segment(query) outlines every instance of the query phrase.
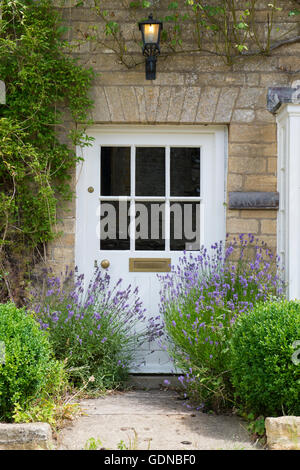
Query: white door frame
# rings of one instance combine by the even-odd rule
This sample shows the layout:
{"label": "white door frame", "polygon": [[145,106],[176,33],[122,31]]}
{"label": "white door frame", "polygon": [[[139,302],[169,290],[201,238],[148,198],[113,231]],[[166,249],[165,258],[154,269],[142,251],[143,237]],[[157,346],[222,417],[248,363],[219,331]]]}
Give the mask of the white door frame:
{"label": "white door frame", "polygon": [[278,155],[278,191],[280,195],[279,212],[278,210],[277,249],[278,253],[281,259],[281,264],[285,271],[285,276],[288,283],[288,297],[291,299],[300,299],[300,104],[294,104],[283,104],[280,108],[277,115]]}

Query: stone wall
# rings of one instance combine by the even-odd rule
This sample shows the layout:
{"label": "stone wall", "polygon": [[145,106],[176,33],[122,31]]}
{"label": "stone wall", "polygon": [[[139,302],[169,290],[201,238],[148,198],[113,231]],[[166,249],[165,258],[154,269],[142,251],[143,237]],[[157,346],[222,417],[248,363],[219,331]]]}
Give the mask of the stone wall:
{"label": "stone wall", "polygon": [[[277,49],[269,56],[257,56],[250,59],[241,59],[232,66],[225,65],[222,59],[214,55],[198,53],[182,54],[159,58],[157,66],[157,78],[154,82],[145,80],[144,63],[140,48],[133,42],[129,41],[128,47],[133,57],[141,63],[134,68],[128,69],[119,62],[115,54],[107,47],[86,43],[77,48],[75,52],[81,63],[94,68],[99,74],[93,86],[92,95],[95,102],[93,117],[96,123],[133,124],[171,124],[179,125],[202,124],[227,124],[229,129],[227,191],[277,191],[277,163],[276,124],[274,116],[267,111],[266,106],[267,91],[269,86],[290,86],[293,81],[300,78],[300,73],[290,73],[300,70],[300,43],[290,44]],[[227,232],[232,235],[244,232],[250,232],[262,237],[271,247],[276,248],[276,220],[277,214],[275,210],[231,210],[227,209]],[[64,235],[50,249],[50,259],[59,265],[72,263],[74,251],[75,205],[74,201],[59,228],[64,229]],[[69,27],[68,39],[75,42],[82,34],[99,21],[88,6],[74,9],[71,5],[63,9],[64,20]],[[123,18],[129,35],[136,26],[131,24],[119,1],[109,0],[105,2],[108,12],[117,11],[118,20]],[[287,30],[288,24],[287,10],[282,11],[282,24],[278,26],[283,30]],[[295,4],[288,0],[281,3],[287,9]],[[185,38],[188,43],[192,38]]]}

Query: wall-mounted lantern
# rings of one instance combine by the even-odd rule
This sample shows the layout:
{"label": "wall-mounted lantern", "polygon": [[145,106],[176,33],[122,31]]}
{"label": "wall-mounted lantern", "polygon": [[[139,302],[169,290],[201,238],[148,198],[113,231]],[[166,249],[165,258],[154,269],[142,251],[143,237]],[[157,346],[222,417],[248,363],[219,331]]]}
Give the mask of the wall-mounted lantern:
{"label": "wall-mounted lantern", "polygon": [[143,54],[146,58],[146,80],[156,80],[156,65],[157,57],[160,53],[160,41],[161,31],[163,28],[163,22],[156,20],[154,20],[152,14],[150,14],[148,20],[139,23],[139,28],[141,32],[142,36],[143,46]]}

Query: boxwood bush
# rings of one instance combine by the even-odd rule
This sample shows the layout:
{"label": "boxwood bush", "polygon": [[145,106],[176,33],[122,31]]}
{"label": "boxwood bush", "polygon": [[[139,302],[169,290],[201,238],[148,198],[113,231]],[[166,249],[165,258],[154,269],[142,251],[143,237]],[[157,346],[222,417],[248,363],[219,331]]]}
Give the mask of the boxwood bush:
{"label": "boxwood bush", "polygon": [[61,381],[62,375],[62,364],[54,359],[52,355],[52,350],[46,333],[40,329],[39,325],[31,316],[26,313],[25,309],[19,309],[12,303],[0,304],[0,332],[1,352],[2,350],[0,365],[0,420],[11,420],[14,408],[16,403],[24,406],[28,400],[46,393],[52,393],[57,389],[63,384],[55,382]]}
{"label": "boxwood bush", "polygon": [[237,397],[245,408],[251,412],[267,416],[276,416],[286,414],[300,415],[300,365],[291,359],[295,351],[293,345],[300,337],[300,302],[283,300],[279,301],[270,300],[264,303],[255,305],[253,310],[239,318],[235,325],[231,342],[231,354],[232,382],[235,388]]}

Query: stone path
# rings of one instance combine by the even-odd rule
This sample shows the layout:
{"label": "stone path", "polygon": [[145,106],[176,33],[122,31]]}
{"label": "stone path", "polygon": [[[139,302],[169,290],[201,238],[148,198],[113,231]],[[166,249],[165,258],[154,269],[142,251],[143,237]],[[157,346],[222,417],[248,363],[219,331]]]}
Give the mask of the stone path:
{"label": "stone path", "polygon": [[70,426],[63,429],[58,438],[57,449],[83,449],[86,442],[89,438],[100,439],[104,448],[115,450],[119,442],[124,441],[128,446],[129,440],[133,441],[135,429],[138,437],[138,450],[147,449],[149,445],[151,450],[215,450],[228,449],[237,450],[258,448],[251,440],[245,428],[245,423],[236,416],[217,416],[189,410],[184,406],[177,393],[169,390],[165,391],[159,390],[143,391],[139,390],[112,394],[102,398],[82,400],[81,405],[85,415],[80,417]]}

